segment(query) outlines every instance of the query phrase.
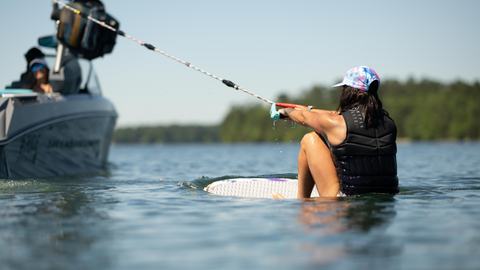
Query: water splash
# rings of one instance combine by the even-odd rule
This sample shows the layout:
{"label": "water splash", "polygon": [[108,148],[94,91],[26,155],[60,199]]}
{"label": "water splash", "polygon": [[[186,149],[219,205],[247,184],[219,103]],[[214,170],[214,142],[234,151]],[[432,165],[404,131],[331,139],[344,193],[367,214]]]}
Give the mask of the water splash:
{"label": "water splash", "polygon": [[21,193],[38,192],[59,191],[66,190],[66,187],[57,186],[41,181],[33,179],[26,179],[24,180],[0,180],[0,193]]}

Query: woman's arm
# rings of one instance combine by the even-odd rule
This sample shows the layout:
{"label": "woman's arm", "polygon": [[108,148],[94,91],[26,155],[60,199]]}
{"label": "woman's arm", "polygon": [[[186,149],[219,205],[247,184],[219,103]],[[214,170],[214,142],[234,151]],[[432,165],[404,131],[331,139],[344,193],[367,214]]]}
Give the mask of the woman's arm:
{"label": "woman's arm", "polygon": [[304,109],[297,109],[288,108],[279,110],[280,113],[286,116],[288,120],[294,121],[300,125],[308,127],[321,134],[326,134],[328,137],[330,142],[334,145],[340,144],[345,138],[346,134],[346,126],[343,117],[336,111],[331,111],[314,109],[315,111],[310,112]]}
{"label": "woman's arm", "polygon": [[[328,113],[326,112],[331,113],[338,114],[338,111],[327,110],[317,109],[315,108],[313,108],[309,111],[313,113],[319,114]],[[285,114],[281,112],[287,109],[296,110],[301,110],[308,111],[308,109],[307,107],[303,108],[300,107],[296,108],[286,108],[279,110],[279,112],[285,115]]]}
{"label": "woman's arm", "polygon": [[314,109],[311,112],[306,109],[302,108],[300,109],[286,108],[278,111],[289,118],[288,120],[294,121],[299,124],[303,126],[309,127],[320,133],[325,134],[322,127],[325,121],[325,116],[332,115],[338,115],[336,111],[328,111],[324,110]]}
{"label": "woman's arm", "polygon": [[327,110],[315,109],[311,109],[311,111],[310,112],[318,114],[328,113],[335,114],[339,114],[339,112],[337,111]]}

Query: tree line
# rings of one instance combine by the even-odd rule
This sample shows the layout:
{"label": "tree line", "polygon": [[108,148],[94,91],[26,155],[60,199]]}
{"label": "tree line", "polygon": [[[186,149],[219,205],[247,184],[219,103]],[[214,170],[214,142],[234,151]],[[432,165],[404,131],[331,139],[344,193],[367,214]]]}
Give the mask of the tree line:
{"label": "tree line", "polygon": [[218,131],[218,126],[202,126],[188,125],[184,126],[176,125],[171,125],[169,126],[147,126],[131,127],[119,128],[114,131],[113,138],[113,143],[143,143],[147,144],[154,143],[169,143],[192,142],[203,142],[207,143],[212,142],[220,142],[220,135]]}
{"label": "tree line", "polygon": [[[404,82],[393,80],[382,81],[379,93],[384,108],[397,124],[398,137],[419,140],[452,139],[480,139],[480,121],[475,117],[480,116],[480,85],[478,81],[471,84],[459,81],[446,84],[426,79],[417,81],[412,78]],[[215,126],[180,126],[176,125],[166,126],[151,126],[120,128],[116,129],[113,138],[114,143],[149,143],[172,142],[279,142],[300,141],[303,135],[311,130],[291,122],[280,120],[275,122],[269,118],[269,106],[255,102],[255,105],[242,105],[232,107],[220,124]],[[298,93],[294,95],[281,94],[274,101],[279,102],[312,105],[322,109],[333,110],[337,108],[340,93],[340,89],[321,86],[315,86],[310,89]]]}

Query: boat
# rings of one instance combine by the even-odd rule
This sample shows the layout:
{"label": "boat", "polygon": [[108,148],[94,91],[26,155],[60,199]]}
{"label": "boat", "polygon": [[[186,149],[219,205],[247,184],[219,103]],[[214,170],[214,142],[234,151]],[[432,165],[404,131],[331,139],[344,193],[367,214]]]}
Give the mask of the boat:
{"label": "boat", "polygon": [[[27,89],[19,89],[19,82],[14,82],[0,92],[0,178],[6,179],[51,177],[83,174],[105,169],[114,128],[118,115],[112,102],[102,96],[101,89],[91,61],[112,51],[115,43],[115,34],[106,37],[102,30],[88,23],[86,19],[65,9],[58,10],[58,5],[52,14],[58,26],[56,35],[39,38],[39,45],[56,49],[56,55],[46,55],[45,60],[54,63],[48,76],[54,93],[37,93]],[[75,7],[107,21],[110,25],[115,24],[118,29],[118,22],[105,12],[103,6],[88,6],[74,2]]]}

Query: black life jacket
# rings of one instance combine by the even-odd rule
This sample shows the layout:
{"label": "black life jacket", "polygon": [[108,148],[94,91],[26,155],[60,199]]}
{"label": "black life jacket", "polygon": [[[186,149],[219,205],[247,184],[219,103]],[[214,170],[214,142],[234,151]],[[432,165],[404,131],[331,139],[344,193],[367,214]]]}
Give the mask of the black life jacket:
{"label": "black life jacket", "polygon": [[399,193],[398,184],[396,157],[396,138],[397,130],[394,121],[386,115],[383,116],[384,121],[376,127],[367,127],[359,108],[354,108],[340,113],[344,117],[347,129],[346,139],[339,145],[332,148],[332,152],[335,159],[338,175],[340,181],[341,191],[347,195],[360,194],[373,192],[376,193]]}

